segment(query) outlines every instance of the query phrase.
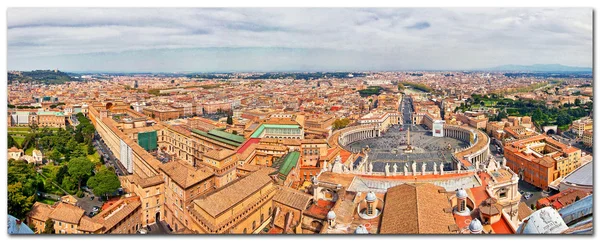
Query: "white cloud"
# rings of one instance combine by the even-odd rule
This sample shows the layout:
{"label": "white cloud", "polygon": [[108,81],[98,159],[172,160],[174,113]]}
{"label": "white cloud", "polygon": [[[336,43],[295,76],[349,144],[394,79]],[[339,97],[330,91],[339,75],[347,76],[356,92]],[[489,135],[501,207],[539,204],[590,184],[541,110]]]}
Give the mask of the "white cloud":
{"label": "white cloud", "polygon": [[[38,66],[27,67],[27,62],[35,58],[54,56],[58,65],[64,64],[73,69],[79,68],[72,62],[61,62],[62,56],[101,53],[121,53],[125,51],[145,51],[161,49],[218,48],[265,48],[320,49],[329,50],[342,56],[364,57],[372,61],[372,66],[383,66],[419,69],[446,69],[487,67],[504,64],[557,63],[576,66],[592,66],[592,9],[572,8],[551,9],[529,8],[514,9],[508,8],[417,8],[395,9],[320,8],[310,9],[249,8],[245,9],[141,9],[115,8],[111,9],[47,8],[10,8],[8,12],[8,42],[9,68],[34,68]],[[312,63],[298,63],[284,57],[288,64],[308,65]],[[345,60],[348,69],[362,67]],[[165,61],[174,61],[167,53],[160,56]],[[233,69],[244,66],[227,66]],[[98,63],[99,69],[103,69],[102,63]],[[216,61],[227,63],[226,59]]]}

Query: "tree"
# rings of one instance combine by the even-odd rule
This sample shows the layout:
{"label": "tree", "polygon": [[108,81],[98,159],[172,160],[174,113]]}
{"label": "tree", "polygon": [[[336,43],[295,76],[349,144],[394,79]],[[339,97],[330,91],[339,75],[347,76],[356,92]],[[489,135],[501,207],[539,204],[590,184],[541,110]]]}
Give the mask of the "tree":
{"label": "tree", "polygon": [[70,193],[74,193],[76,191],[77,185],[77,180],[74,178],[70,176],[65,176],[61,184],[61,187],[66,190]]}
{"label": "tree", "polygon": [[67,142],[66,147],[66,152],[71,153],[78,149],[80,149],[78,144],[76,140],[73,138],[72,138]]}
{"label": "tree", "polygon": [[81,131],[76,131],[75,138],[75,140],[79,143],[85,142],[84,141],[84,137]]}
{"label": "tree", "polygon": [[7,142],[8,146],[7,148],[10,148],[14,146],[18,148],[18,144],[9,133],[8,136]]}
{"label": "tree", "polygon": [[31,130],[32,133],[35,133],[37,130],[39,126],[38,125],[35,121],[33,122],[29,125],[29,126]]}
{"label": "tree", "polygon": [[87,148],[87,153],[88,155],[92,155],[95,151],[95,150],[92,143],[90,143],[92,142],[88,143]]}
{"label": "tree", "polygon": [[228,125],[233,125],[233,120],[232,116],[227,116],[227,121],[226,121]]}
{"label": "tree", "polygon": [[574,103],[576,106],[580,106],[581,104],[581,99],[577,98],[577,100],[576,98]]}
{"label": "tree", "polygon": [[57,173],[55,177],[55,182],[60,184],[64,183],[63,182],[64,177],[68,174],[68,166],[66,165],[62,165]]}
{"label": "tree", "polygon": [[333,122],[333,129],[336,129],[334,130],[345,128],[350,122],[351,121],[347,118],[342,118],[344,119],[338,119]]}
{"label": "tree", "polygon": [[54,226],[54,221],[51,219],[47,219],[45,223],[45,225],[44,229],[42,233],[45,234],[53,234],[55,233]]}
{"label": "tree", "polygon": [[560,111],[558,115],[556,121],[556,122],[558,126],[562,126],[570,124],[571,122],[570,116],[565,112],[564,111]]}
{"label": "tree", "polygon": [[497,120],[500,121],[504,118],[507,118],[508,116],[506,112],[504,111],[500,111],[497,116]]}
{"label": "tree", "polygon": [[8,213],[20,219],[24,219],[26,215],[30,210],[32,206],[35,199],[35,195],[28,196],[24,195],[24,188],[22,182],[16,182],[18,183],[8,185]]}
{"label": "tree", "polygon": [[68,166],[68,172],[70,176],[77,180],[78,186],[78,190],[80,190],[82,180],[90,175],[91,172],[94,167],[94,164],[84,157],[78,157],[69,161]]}
{"label": "tree", "polygon": [[53,150],[47,154],[46,158],[53,161],[57,163],[58,162],[60,162],[61,154],[57,150]]}
{"label": "tree", "polygon": [[107,196],[113,193],[118,190],[121,186],[119,179],[115,173],[104,166],[102,166],[100,170],[96,175],[92,177],[87,181],[87,185],[91,188],[96,196]]}

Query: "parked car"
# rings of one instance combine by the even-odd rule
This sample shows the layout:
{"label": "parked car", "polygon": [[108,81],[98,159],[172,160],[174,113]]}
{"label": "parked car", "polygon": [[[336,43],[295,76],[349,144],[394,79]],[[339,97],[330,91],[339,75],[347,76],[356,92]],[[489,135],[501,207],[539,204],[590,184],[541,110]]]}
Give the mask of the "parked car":
{"label": "parked car", "polygon": [[148,231],[147,230],[142,228],[143,229],[138,230],[138,233],[141,234],[147,234]]}
{"label": "parked car", "polygon": [[99,207],[98,206],[94,206],[92,209],[93,212],[98,212],[99,211]]}
{"label": "parked car", "polygon": [[527,192],[524,196],[526,200],[530,199],[532,196],[532,194],[528,192],[528,194]]}
{"label": "parked car", "polygon": [[94,200],[95,196],[92,195],[90,198],[92,201]]}

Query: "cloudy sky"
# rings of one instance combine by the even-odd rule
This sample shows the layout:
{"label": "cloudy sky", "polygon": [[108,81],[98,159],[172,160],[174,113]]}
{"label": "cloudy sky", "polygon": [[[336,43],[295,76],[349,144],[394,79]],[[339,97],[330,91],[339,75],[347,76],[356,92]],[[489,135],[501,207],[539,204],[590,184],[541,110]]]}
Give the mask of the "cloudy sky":
{"label": "cloudy sky", "polygon": [[297,9],[288,8],[204,9],[146,8],[142,9],[56,8],[9,8],[8,13],[8,66],[10,70],[57,69],[68,71],[182,72],[249,71],[306,71],[449,70],[485,68],[508,64],[561,64],[571,66],[592,67],[592,8],[547,9],[535,8],[411,8],[381,9],[377,8]]}

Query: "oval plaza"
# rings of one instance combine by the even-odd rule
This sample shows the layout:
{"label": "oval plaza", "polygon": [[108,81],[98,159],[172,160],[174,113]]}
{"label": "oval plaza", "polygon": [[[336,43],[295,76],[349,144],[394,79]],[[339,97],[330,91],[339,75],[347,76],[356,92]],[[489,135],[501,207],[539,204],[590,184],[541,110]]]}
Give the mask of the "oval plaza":
{"label": "oval plaza", "polygon": [[[449,125],[440,120],[434,120],[429,122],[425,121],[423,126],[396,126],[382,127],[371,124],[348,127],[334,133],[330,139],[331,142],[353,153],[364,152],[366,157],[373,165],[372,171],[383,172],[386,164],[403,166],[415,162],[419,163],[419,167],[423,166],[422,163],[426,163],[424,171],[433,171],[434,166],[439,166],[441,162],[445,171],[461,170],[474,170],[477,166],[487,163],[490,139],[486,134],[479,130],[467,126]],[[426,115],[424,118],[430,117]]]}

